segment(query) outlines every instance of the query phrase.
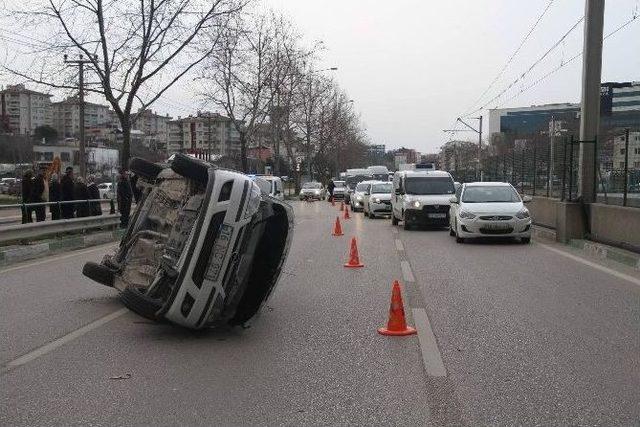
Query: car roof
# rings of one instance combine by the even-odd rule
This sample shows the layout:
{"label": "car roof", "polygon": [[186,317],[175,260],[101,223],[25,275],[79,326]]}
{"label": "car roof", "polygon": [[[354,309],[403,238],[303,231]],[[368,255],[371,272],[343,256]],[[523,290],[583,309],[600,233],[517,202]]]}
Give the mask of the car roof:
{"label": "car roof", "polygon": [[426,170],[413,170],[397,171],[396,174],[403,174],[407,176],[423,176],[444,177],[449,177],[451,176],[449,172],[438,170]]}
{"label": "car roof", "polygon": [[465,186],[472,186],[470,187],[477,186],[511,186],[511,184],[503,182],[473,182],[469,183],[462,184]]}

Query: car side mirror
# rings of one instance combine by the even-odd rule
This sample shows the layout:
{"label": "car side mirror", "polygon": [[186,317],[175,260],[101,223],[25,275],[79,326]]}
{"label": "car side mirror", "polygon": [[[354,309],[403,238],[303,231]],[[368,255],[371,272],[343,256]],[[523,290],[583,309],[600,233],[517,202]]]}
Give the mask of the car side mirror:
{"label": "car side mirror", "polygon": [[532,197],[527,195],[523,196],[522,199],[523,203],[528,203],[532,201]]}
{"label": "car side mirror", "polygon": [[457,197],[453,196],[451,198],[450,196],[449,202],[453,204],[457,204],[458,202],[458,201]]}

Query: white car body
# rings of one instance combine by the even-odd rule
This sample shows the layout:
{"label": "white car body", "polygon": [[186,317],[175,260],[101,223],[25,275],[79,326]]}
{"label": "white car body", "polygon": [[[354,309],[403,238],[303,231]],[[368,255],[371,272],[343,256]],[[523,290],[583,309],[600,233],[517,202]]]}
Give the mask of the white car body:
{"label": "white car body", "polygon": [[[377,181],[370,184],[369,195],[365,198],[364,215],[372,219],[379,215],[387,215],[391,214],[391,200],[393,188],[391,183],[382,181]],[[381,185],[388,187],[388,191],[382,192],[376,192],[376,187]]]}
{"label": "white car body", "polygon": [[[448,172],[442,171],[418,170],[402,170],[394,173],[393,186],[393,192],[391,198],[392,209],[391,214],[393,224],[397,225],[399,221],[403,221],[405,229],[415,224],[446,227],[449,223],[449,208],[451,196],[455,194],[454,180]],[[425,187],[432,187],[422,192],[409,191],[406,185],[414,186],[416,181],[422,182]]]}
{"label": "white car body", "polygon": [[[507,183],[489,182],[463,183],[460,193],[460,197],[451,197],[450,216],[450,233],[455,236],[460,244],[466,239],[484,237],[520,238],[524,243],[529,243],[531,236],[531,220],[530,215],[523,203],[531,200],[526,195],[523,200],[517,192],[514,187]],[[478,191],[472,189],[482,189],[490,194],[496,192],[492,189],[506,188],[514,192],[512,201],[497,201],[477,202],[465,201],[465,192]]]}
{"label": "white car body", "polygon": [[353,211],[359,211],[363,210],[371,188],[371,184],[378,181],[368,180],[367,181],[363,181],[357,184],[356,188],[353,193],[350,197],[350,205]]}
{"label": "white car body", "polygon": [[268,195],[275,198],[279,200],[284,200],[284,196],[283,183],[281,177],[262,175],[257,178],[259,178],[269,183],[269,187],[268,191],[265,191]]}

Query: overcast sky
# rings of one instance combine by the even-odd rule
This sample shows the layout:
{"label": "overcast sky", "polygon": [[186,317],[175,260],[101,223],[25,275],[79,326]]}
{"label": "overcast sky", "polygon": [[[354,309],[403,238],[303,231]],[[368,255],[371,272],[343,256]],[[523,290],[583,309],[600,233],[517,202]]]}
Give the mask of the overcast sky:
{"label": "overcast sky", "polygon": [[[264,0],[275,8],[286,12],[310,41],[316,39],[324,40],[327,48],[323,62],[325,67],[338,66],[334,76],[355,101],[354,107],[361,113],[372,142],[385,144],[390,148],[405,146],[424,152],[434,151],[450,137],[441,131],[453,125],[456,117],[472,109],[473,104],[495,77],[548,4],[550,0],[395,0],[326,0],[322,1],[280,0]],[[584,0],[555,0],[535,31],[500,79],[476,107],[483,105],[510,84],[572,27],[584,13]],[[606,41],[604,46],[603,81],[619,81],[640,80],[640,18]],[[503,105],[518,106],[556,102],[577,102],[580,98],[580,78],[582,63],[580,57],[539,84]],[[581,51],[583,28],[581,24],[557,49],[501,98],[489,106],[494,107],[517,92]],[[605,35],[639,12],[639,0],[608,0],[605,18]],[[460,133],[458,138],[475,139],[474,134]]]}

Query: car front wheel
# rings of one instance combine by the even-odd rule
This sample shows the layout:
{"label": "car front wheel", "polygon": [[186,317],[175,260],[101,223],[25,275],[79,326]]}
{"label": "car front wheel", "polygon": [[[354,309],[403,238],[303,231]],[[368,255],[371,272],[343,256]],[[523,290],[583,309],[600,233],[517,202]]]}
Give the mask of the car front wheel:
{"label": "car front wheel", "polygon": [[399,222],[392,210],[391,218],[392,224],[393,225],[397,226]]}
{"label": "car front wheel", "polygon": [[522,237],[521,239],[521,243],[524,244],[529,244],[531,240],[531,238],[529,237]]}

